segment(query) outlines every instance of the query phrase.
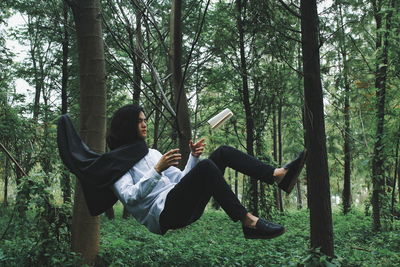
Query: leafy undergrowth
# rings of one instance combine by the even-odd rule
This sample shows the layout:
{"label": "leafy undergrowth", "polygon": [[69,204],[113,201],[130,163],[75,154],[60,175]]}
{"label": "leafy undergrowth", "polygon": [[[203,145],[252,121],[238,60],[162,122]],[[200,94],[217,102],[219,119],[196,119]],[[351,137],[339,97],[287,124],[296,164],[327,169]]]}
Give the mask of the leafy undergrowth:
{"label": "leafy undergrowth", "polygon": [[202,218],[191,226],[179,230],[169,231],[165,236],[159,236],[151,233],[133,219],[124,220],[119,218],[110,221],[103,219],[101,231],[101,250],[100,255],[102,263],[107,266],[400,266],[400,236],[399,232],[400,224],[395,225],[395,230],[376,233],[371,231],[370,219],[359,212],[353,212],[346,216],[339,214],[334,214],[335,249],[336,258],[328,261],[325,256],[317,251],[309,252],[309,221],[307,211],[291,211],[285,215],[273,220],[286,226],[286,232],[283,236],[270,240],[245,240],[239,223],[234,223],[221,211],[207,210]]}
{"label": "leafy undergrowth", "polygon": [[[165,236],[154,235],[132,218],[126,220],[121,218],[122,206],[117,206],[115,220],[109,220],[102,215],[100,255],[97,266],[237,266],[400,266],[400,221],[395,221],[390,231],[375,232],[371,230],[371,218],[358,211],[353,211],[345,217],[338,211],[334,213],[334,233],[336,258],[329,259],[317,250],[309,251],[309,219],[307,210],[298,211],[292,210],[281,216],[276,216],[274,221],[283,224],[286,228],[286,234],[271,240],[245,240],[239,223],[234,223],[221,211],[207,210],[202,218],[192,225],[183,229],[168,232]],[[43,221],[38,208],[30,210],[24,219],[10,217],[11,210],[0,209],[0,267],[5,266],[79,266],[80,259],[69,250],[70,242],[67,229],[59,228],[56,221]],[[60,214],[70,214],[59,209]]]}

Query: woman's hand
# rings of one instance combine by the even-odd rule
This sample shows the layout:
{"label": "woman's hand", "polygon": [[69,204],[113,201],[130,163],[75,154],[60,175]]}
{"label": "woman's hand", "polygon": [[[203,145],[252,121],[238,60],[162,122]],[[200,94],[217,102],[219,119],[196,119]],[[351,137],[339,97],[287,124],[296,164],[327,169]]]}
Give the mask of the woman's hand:
{"label": "woman's hand", "polygon": [[206,144],[203,142],[205,142],[205,138],[201,138],[199,141],[194,144],[193,144],[192,140],[189,141],[189,145],[191,152],[192,156],[197,157],[199,157],[204,151]]}
{"label": "woman's hand", "polygon": [[181,154],[179,153],[179,149],[172,149],[163,155],[158,162],[155,167],[154,167],[157,172],[161,174],[161,172],[165,170],[171,166],[177,166],[179,163],[180,158],[181,160]]}

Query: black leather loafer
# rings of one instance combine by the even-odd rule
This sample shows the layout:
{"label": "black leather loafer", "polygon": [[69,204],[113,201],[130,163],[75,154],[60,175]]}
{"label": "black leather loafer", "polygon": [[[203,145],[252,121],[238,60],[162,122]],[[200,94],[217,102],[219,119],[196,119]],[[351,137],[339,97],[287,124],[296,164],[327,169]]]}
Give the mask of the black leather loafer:
{"label": "black leather loafer", "polygon": [[282,167],[288,170],[286,174],[283,178],[281,182],[279,182],[278,187],[282,189],[284,191],[288,193],[290,193],[293,189],[297,181],[301,171],[304,165],[307,153],[306,149],[299,154],[299,155],[296,159]]}
{"label": "black leather loafer", "polygon": [[285,232],[285,228],[282,226],[278,224],[271,222],[266,221],[265,219],[259,218],[259,219],[256,224],[256,228],[255,229],[244,226],[242,226],[243,230],[244,237],[247,239],[269,239],[280,236],[281,235]]}

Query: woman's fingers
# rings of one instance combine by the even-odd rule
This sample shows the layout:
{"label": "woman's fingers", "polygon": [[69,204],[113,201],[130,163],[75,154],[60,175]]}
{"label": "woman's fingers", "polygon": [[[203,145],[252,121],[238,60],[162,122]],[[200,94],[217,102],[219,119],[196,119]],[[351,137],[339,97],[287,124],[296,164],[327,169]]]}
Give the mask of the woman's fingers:
{"label": "woman's fingers", "polygon": [[179,149],[173,149],[164,154],[164,157],[165,163],[168,167],[171,166],[177,166],[179,164],[179,160],[181,160],[181,154],[179,153]]}
{"label": "woman's fingers", "polygon": [[172,162],[176,161],[181,160],[181,155],[179,154],[175,155],[174,155],[168,158],[167,160],[168,162]]}
{"label": "woman's fingers", "polygon": [[172,149],[166,153],[164,154],[166,155],[170,155],[178,152],[179,150],[179,148],[175,148],[177,149]]}
{"label": "woman's fingers", "polygon": [[[196,141],[195,146],[202,145],[200,144],[204,143],[205,140],[204,136],[203,138],[201,138],[197,143]],[[203,144],[203,146],[204,145],[206,144]]]}

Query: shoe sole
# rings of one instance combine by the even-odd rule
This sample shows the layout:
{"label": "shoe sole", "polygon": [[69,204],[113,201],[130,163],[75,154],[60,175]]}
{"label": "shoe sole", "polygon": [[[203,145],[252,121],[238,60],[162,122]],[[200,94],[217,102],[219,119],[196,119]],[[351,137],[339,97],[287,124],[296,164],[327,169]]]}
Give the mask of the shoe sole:
{"label": "shoe sole", "polygon": [[305,162],[305,160],[307,156],[307,150],[304,150],[304,153],[299,164],[299,167],[296,173],[292,175],[296,178],[293,178],[289,185],[288,185],[286,189],[284,189],[280,188],[287,193],[291,193],[294,187],[297,182],[302,169],[303,169]]}
{"label": "shoe sole", "polygon": [[270,239],[278,237],[285,233],[286,231],[284,228],[283,231],[273,234],[275,235],[265,236],[248,236],[244,235],[245,239]]}

